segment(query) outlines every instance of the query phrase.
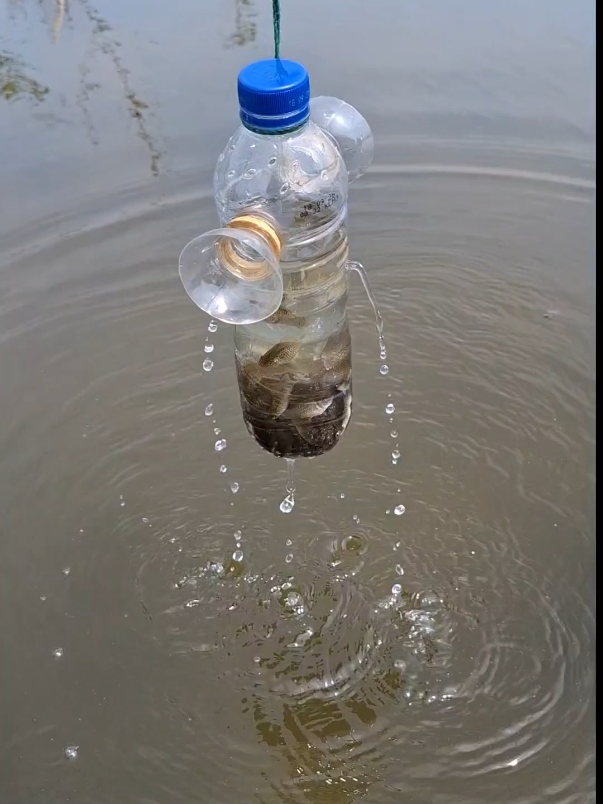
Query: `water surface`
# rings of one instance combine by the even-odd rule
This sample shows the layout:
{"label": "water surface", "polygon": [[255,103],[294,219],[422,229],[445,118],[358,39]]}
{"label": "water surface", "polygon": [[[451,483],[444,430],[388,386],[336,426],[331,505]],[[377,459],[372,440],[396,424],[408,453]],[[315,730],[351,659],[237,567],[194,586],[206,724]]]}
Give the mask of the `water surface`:
{"label": "water surface", "polygon": [[284,463],[261,451],[247,433],[241,416],[229,330],[211,327],[180,287],[175,261],[183,243],[216,223],[210,184],[215,159],[236,125],[235,80],[239,66],[271,53],[270,2],[0,0],[0,589],[0,799],[13,804],[226,803],[581,804],[594,801],[594,449],[595,403],[594,345],[594,2],[342,1],[283,4],[283,55],[306,62],[316,93],[339,95],[360,108],[375,127],[376,165],[350,192],[351,255],[365,264],[386,326],[389,372],[383,376],[371,310],[356,280],[349,303],[354,355],[354,415],[334,452],[296,465],[295,508],[280,512],[289,477]]}

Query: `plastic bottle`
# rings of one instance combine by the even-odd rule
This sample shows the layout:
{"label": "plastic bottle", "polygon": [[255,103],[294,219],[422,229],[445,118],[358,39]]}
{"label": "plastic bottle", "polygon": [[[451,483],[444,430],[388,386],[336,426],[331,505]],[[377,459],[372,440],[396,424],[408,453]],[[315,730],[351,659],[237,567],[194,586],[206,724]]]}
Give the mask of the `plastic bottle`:
{"label": "plastic bottle", "polygon": [[180,276],[187,292],[198,306],[215,318],[235,325],[235,354],[245,422],[259,444],[275,454],[289,457],[320,454],[335,445],[349,420],[351,411],[351,346],[346,313],[348,286],[347,200],[349,183],[365,172],[373,157],[373,138],[368,124],[354,108],[335,98],[310,99],[309,77],[304,67],[294,62],[271,59],[250,64],[239,73],[238,92],[242,124],[219,157],[214,176],[214,192],[221,228],[193,239],[180,256]]}

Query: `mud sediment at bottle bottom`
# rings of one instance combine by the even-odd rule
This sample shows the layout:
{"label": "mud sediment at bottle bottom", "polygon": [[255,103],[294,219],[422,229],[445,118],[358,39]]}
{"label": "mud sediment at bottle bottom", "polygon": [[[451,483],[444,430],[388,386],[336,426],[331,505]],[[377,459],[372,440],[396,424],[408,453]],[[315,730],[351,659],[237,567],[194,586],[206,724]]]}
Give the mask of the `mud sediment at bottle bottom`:
{"label": "mud sediment at bottle bottom", "polygon": [[[305,407],[304,414],[296,414],[295,409],[287,410],[283,415],[275,416],[260,410],[241,391],[241,398],[244,420],[248,430],[262,448],[278,457],[290,458],[303,457],[316,457],[329,451],[337,444],[346,427],[351,415],[351,391],[333,387],[332,392],[321,405],[328,405],[322,412],[313,415],[307,410],[312,407],[312,402],[301,403]],[[316,408],[320,410],[321,406],[317,401]]]}

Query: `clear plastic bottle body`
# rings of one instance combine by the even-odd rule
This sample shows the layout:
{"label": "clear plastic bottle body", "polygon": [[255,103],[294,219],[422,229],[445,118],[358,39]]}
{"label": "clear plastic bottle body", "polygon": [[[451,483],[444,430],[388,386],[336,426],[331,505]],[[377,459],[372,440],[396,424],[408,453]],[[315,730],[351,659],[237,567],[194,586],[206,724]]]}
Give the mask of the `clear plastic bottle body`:
{"label": "clear plastic bottle body", "polygon": [[284,293],[278,310],[264,321],[235,327],[235,356],[244,420],[252,436],[265,449],[281,457],[314,456],[326,452],[336,444],[347,425],[351,411],[351,345],[346,313],[348,291],[347,250],[347,169],[335,141],[310,120],[295,131],[278,135],[257,134],[241,126],[230,141],[217,164],[213,186],[219,215],[224,225],[241,214],[263,215],[278,228],[282,244],[280,259]]}
{"label": "clear plastic bottle body", "polygon": [[332,250],[315,260],[293,263],[285,275],[285,290],[282,305],[274,316],[260,323],[234,328],[236,366],[244,420],[250,433],[263,448],[280,457],[309,457],[319,455],[333,448],[345,430],[350,419],[352,402],[351,345],[347,316],[349,277],[347,266],[347,239],[344,226],[339,226],[331,240]]}
{"label": "clear plastic bottle body", "polygon": [[336,220],[345,218],[347,209],[348,175],[344,160],[332,137],[310,120],[296,130],[280,134],[256,133],[242,126],[237,130],[220,156],[214,174],[214,193],[218,214],[222,225],[226,225],[240,214],[259,214],[267,217],[279,231],[282,242],[281,265],[284,273],[288,260],[298,258],[297,252],[301,242],[310,242],[305,251],[305,258],[310,259],[318,253],[312,246],[320,248],[320,231],[331,227]]}

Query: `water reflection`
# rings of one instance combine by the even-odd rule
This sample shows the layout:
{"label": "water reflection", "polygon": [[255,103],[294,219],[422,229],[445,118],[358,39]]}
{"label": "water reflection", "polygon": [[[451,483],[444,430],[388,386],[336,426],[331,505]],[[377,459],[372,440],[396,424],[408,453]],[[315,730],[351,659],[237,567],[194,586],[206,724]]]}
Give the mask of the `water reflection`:
{"label": "water reflection", "polygon": [[[122,44],[106,17],[88,0],[54,0],[50,6],[42,0],[32,0],[34,8],[42,10],[42,21],[51,31],[53,44],[60,46],[60,34],[66,20],[72,18],[78,10],[87,23],[88,45],[82,48],[85,55],[78,65],[79,86],[75,102],[82,115],[86,132],[90,141],[97,146],[99,142],[99,136],[89,105],[92,93],[101,89],[101,84],[89,78],[92,74],[91,62],[99,54],[108,60],[121,88],[122,99],[129,116],[134,122],[137,136],[143,143],[149,154],[151,174],[158,176],[162,151],[152,130],[152,112],[150,104],[140,93],[132,81],[131,72],[121,54]],[[42,85],[27,74],[20,59],[0,52],[0,96],[10,101],[25,95],[41,102],[54,88]],[[16,23],[20,14],[26,19],[30,8],[26,0],[11,0],[9,18]]]}
{"label": "water reflection", "polygon": [[256,14],[252,0],[235,0],[235,31],[227,38],[226,42],[228,47],[239,47],[255,42],[257,31],[257,25],[255,21]]}
{"label": "water reflection", "polygon": [[0,98],[9,101],[14,101],[24,97],[39,102],[43,101],[50,89],[27,74],[27,68],[20,59],[5,53],[0,52]]}

